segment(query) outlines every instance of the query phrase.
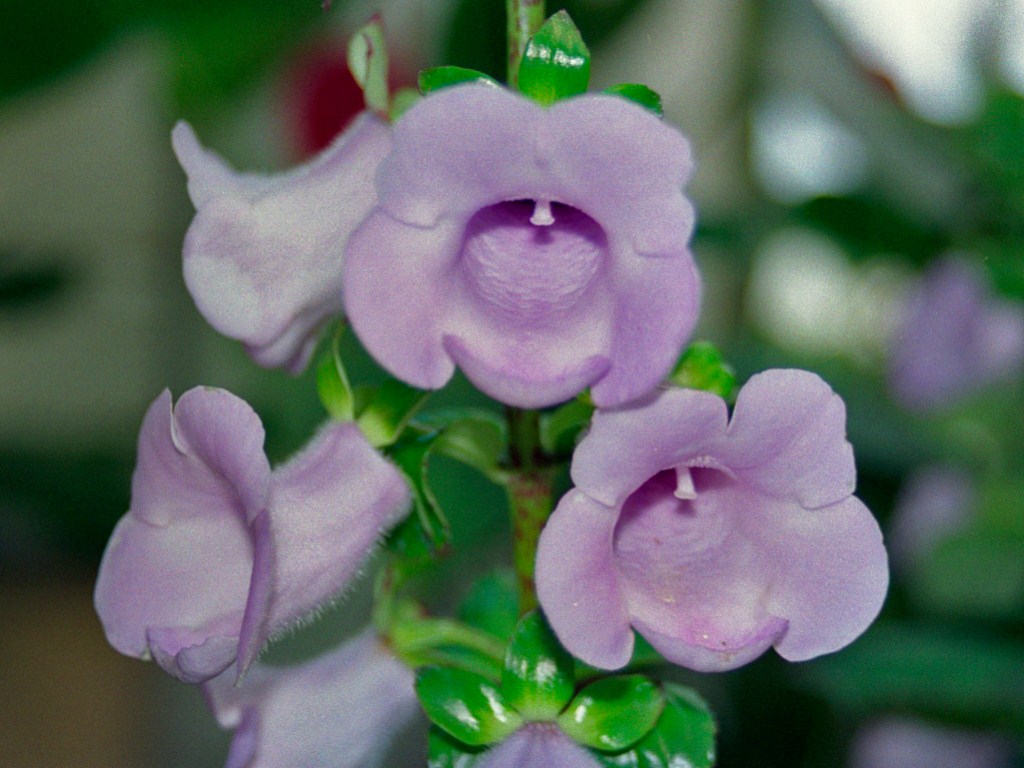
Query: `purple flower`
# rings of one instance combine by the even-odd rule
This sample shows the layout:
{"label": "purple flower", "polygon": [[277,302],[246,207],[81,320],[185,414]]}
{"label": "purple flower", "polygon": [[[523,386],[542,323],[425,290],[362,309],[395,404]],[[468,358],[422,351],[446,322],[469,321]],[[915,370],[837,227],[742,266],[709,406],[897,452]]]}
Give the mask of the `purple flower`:
{"label": "purple flower", "polygon": [[590,385],[597,405],[615,405],[646,394],[667,374],[697,320],[700,286],[688,244],[694,221],[693,208],[680,191],[691,171],[688,143],[678,132],[638,105],[617,97],[593,94],[562,101],[546,109],[504,89],[466,84],[438,92],[411,108],[395,126],[392,149],[377,174],[379,202],[348,243],[344,271],[345,306],[357,334],[374,357],[395,376],[414,386],[433,390],[446,384],[457,364],[478,388],[506,404],[534,408],[566,400]]}
{"label": "purple flower", "polygon": [[888,569],[879,526],[865,506],[853,496],[855,471],[851,446],[845,439],[845,405],[818,376],[798,370],[773,370],[752,377],[739,394],[731,422],[723,399],[709,393],[690,390],[666,390],[632,406],[598,413],[573,458],[572,477],[576,487],[562,499],[541,536],[536,570],[539,599],[552,628],[569,651],[591,665],[611,669],[626,665],[633,648],[632,625],[668,660],[701,671],[726,670],[747,663],[772,646],[787,660],[804,660],[842,648],[860,634],[879,612],[887,588]]}
{"label": "purple flower", "polygon": [[220,673],[236,661],[239,674],[250,665],[271,635],[313,611],[338,594],[357,571],[382,531],[396,523],[408,508],[408,490],[399,472],[372,449],[354,424],[332,424],[321,431],[298,455],[272,473],[262,447],[265,432],[258,417],[244,401],[223,390],[196,387],[183,395],[174,409],[167,390],[148,409],[140,434],[130,510],[116,526],[101,563],[94,600],[109,642],[123,654],[154,659],[167,671],[186,682],[201,682]]}
{"label": "purple flower", "polygon": [[342,312],[341,293],[342,256],[346,239],[375,204],[374,174],[390,145],[390,127],[370,115],[361,116],[323,152],[307,164],[280,175],[268,176],[234,173],[219,156],[201,148],[189,124],[179,122],[172,135],[174,149],[188,176],[189,195],[198,210],[184,243],[184,277],[200,312],[219,333],[243,341],[252,358],[265,367],[285,367],[295,373],[306,367],[316,342],[316,334],[327,319]]}
{"label": "purple flower", "polygon": [[601,763],[584,748],[572,741],[552,722],[535,722],[524,725],[504,741],[481,756],[477,764],[478,768],[599,768]]}
{"label": "purple flower", "polygon": [[919,721],[892,717],[879,721],[860,731],[854,739],[850,768],[1008,768],[1011,764],[1011,747],[1005,739],[993,734],[938,728]]}
{"label": "purple flower", "polygon": [[366,631],[328,654],[295,667],[274,667],[258,664],[250,672],[243,685],[236,687],[232,675],[224,674],[208,682],[203,689],[221,727],[236,729],[225,768],[375,768],[383,763],[392,740],[416,720],[420,710],[413,688],[413,672],[383,647],[372,632]]}
{"label": "purple flower", "polygon": [[1013,373],[1024,364],[1024,306],[992,297],[984,277],[974,265],[965,259],[949,257],[931,266],[907,301],[890,349],[889,378],[891,389],[898,400],[908,408],[923,410],[945,406]]}

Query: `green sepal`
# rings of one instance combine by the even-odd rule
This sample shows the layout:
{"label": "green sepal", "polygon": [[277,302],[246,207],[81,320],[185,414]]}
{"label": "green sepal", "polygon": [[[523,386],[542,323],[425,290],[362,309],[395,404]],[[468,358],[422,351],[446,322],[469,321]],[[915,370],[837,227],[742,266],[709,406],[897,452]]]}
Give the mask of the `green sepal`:
{"label": "green sepal", "polygon": [[409,386],[395,379],[388,379],[376,390],[370,403],[359,415],[357,421],[358,425],[370,444],[376,448],[383,448],[394,444],[402,434],[409,422],[429,396],[429,393]]}
{"label": "green sepal", "polygon": [[455,66],[440,66],[425,69],[420,72],[418,82],[420,92],[425,95],[437,90],[456,85],[471,83],[486,85],[498,88],[502,87],[497,81],[484,73],[473,69]]}
{"label": "green sepal", "polygon": [[440,432],[435,449],[438,454],[452,458],[477,470],[489,478],[498,479],[499,467],[507,446],[507,430],[504,420],[494,412],[479,408],[452,408],[431,412],[416,421]]}
{"label": "green sepal", "polygon": [[503,640],[510,638],[517,624],[518,616],[518,599],[515,578],[511,570],[505,569],[488,574],[476,580],[471,586],[466,596],[458,606],[458,618],[466,624]]}
{"label": "green sepal", "polygon": [[640,675],[627,675],[603,678],[589,685],[579,692],[557,719],[558,724],[567,735],[586,746],[605,751],[625,750],[651,732],[664,708],[665,699],[660,687],[647,677]]}
{"label": "green sepal", "polygon": [[383,119],[387,119],[389,114],[388,58],[383,26],[379,17],[375,16],[364,26],[353,35],[349,42],[347,54],[347,63],[353,77],[363,92],[366,107]]}
{"label": "green sepal", "polygon": [[669,378],[670,383],[679,387],[707,391],[731,401],[735,398],[736,384],[735,372],[724,360],[717,348],[709,342],[700,341],[692,343],[678,361]]}
{"label": "green sepal", "polygon": [[664,686],[665,708],[652,731],[629,750],[611,755],[597,753],[598,761],[611,768],[664,768],[677,765],[692,768],[712,768],[716,759],[716,725],[712,714],[703,699],[691,689],[667,682]]}
{"label": "green sepal", "polygon": [[410,487],[414,513],[393,530],[387,541],[388,549],[399,558],[397,566],[406,575],[417,570],[436,559],[448,546],[451,535],[449,523],[430,486],[428,474],[430,457],[437,437],[435,433],[405,439],[390,451],[390,457],[406,477]]}
{"label": "green sepal", "polygon": [[540,441],[545,452],[552,456],[569,456],[575,448],[581,432],[589,425],[595,409],[589,395],[584,394],[548,413],[542,413],[540,421]]}
{"label": "green sepal", "polygon": [[506,651],[502,681],[502,690],[511,705],[528,721],[543,721],[554,720],[573,697],[575,682],[574,659],[562,647],[540,612],[536,610],[525,615],[518,624]]}
{"label": "green sepal", "polygon": [[412,88],[405,87],[397,90],[392,96],[388,116],[389,120],[393,123],[400,119],[404,114],[422,98],[418,91]]}
{"label": "green sepal", "polygon": [[523,721],[519,714],[509,707],[498,688],[484,677],[467,671],[446,667],[426,667],[418,671],[415,688],[420,701],[429,719],[451,736],[469,746],[483,746],[501,741],[519,728]]}
{"label": "green sepal", "polygon": [[331,349],[323,355],[317,367],[316,384],[320,401],[332,419],[348,423],[354,419],[356,410],[355,397],[340,355],[339,346],[341,331],[340,329],[332,341]]}
{"label": "green sepal", "polygon": [[603,93],[620,97],[636,103],[654,113],[659,117],[663,117],[663,109],[661,96],[657,92],[645,85],[632,83],[623,83],[604,89]]}
{"label": "green sepal", "polygon": [[460,742],[435,725],[431,725],[428,735],[428,768],[473,768],[484,749],[480,747],[472,747]]}
{"label": "green sepal", "polygon": [[527,45],[518,73],[518,88],[523,94],[544,106],[548,106],[559,100],[585,93],[589,84],[590,70],[590,54],[576,26],[564,9],[551,16],[531,38]]}

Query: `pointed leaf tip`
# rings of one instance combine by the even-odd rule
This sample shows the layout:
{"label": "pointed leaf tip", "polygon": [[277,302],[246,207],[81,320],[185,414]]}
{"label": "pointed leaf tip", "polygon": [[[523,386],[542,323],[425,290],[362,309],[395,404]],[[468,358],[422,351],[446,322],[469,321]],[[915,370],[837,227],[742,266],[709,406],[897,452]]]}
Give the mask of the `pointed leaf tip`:
{"label": "pointed leaf tip", "polygon": [[543,105],[548,106],[559,100],[585,93],[589,84],[590,70],[590,54],[577,27],[564,9],[550,17],[531,39],[527,45],[518,75],[518,87],[523,94]]}

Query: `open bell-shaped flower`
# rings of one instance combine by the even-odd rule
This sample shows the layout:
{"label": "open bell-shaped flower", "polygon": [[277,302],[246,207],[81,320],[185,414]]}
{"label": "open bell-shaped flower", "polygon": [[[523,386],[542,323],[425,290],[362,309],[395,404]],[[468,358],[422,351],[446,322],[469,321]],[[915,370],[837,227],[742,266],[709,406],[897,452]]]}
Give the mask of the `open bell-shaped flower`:
{"label": "open bell-shaped flower", "polygon": [[338,648],[308,662],[290,667],[254,666],[241,686],[235,686],[232,674],[221,675],[202,686],[219,725],[235,731],[225,768],[374,768],[383,764],[392,741],[413,723],[421,712],[413,688],[413,672],[389,652],[371,631],[365,631]]}
{"label": "open bell-shaped flower", "polygon": [[449,380],[457,365],[480,390],[502,402],[521,407],[540,407],[569,399],[588,386],[597,405],[616,405],[648,393],[667,374],[697,321],[700,291],[699,279],[688,245],[694,222],[694,210],[681,191],[692,170],[688,145],[680,133],[637,104],[615,96],[590,93],[545,108],[505,89],[472,83],[439,90],[412,107],[395,126],[392,147],[378,174],[378,202],[347,245],[343,280],[346,311],[359,338],[375,358],[395,376],[418,388],[437,389]]}
{"label": "open bell-shaped flower", "polygon": [[173,148],[188,177],[188,190],[197,211],[184,243],[184,278],[200,312],[214,328],[226,336],[242,341],[255,361],[266,367],[284,367],[295,373],[306,367],[315,346],[318,331],[329,318],[342,312],[342,258],[346,240],[376,203],[374,179],[377,168],[390,146],[390,126],[368,113],[362,115],[326,149],[306,164],[276,176],[234,172],[219,156],[201,147],[188,123],[180,122],[172,133]]}
{"label": "open bell-shaped flower", "polygon": [[130,509],[115,528],[101,562],[95,593],[95,604],[110,643],[122,653],[140,658],[153,657],[166,671],[187,682],[203,682],[236,663],[239,675],[253,662],[269,638],[339,594],[358,570],[382,532],[396,523],[409,508],[409,491],[400,473],[372,448],[354,424],[328,425],[290,461],[272,472],[263,450],[264,431],[258,417],[244,401],[224,390],[197,387],[185,393],[173,409],[170,392],[162,393],[148,410],[140,434]]}
{"label": "open bell-shaped flower", "polygon": [[731,423],[724,400],[707,392],[671,389],[624,408],[598,412],[576,452],[571,472],[576,488],[563,497],[541,535],[536,569],[539,600],[553,629],[567,649],[588,664],[609,669],[624,666],[632,655],[634,627],[668,660],[699,671],[727,670],[749,662],[772,645],[787,660],[804,660],[842,648],[865,630],[879,611],[887,589],[888,567],[879,527],[867,508],[853,496],[855,473],[852,450],[845,438],[844,402],[816,375],[795,370],[772,370],[753,377],[739,393]]}

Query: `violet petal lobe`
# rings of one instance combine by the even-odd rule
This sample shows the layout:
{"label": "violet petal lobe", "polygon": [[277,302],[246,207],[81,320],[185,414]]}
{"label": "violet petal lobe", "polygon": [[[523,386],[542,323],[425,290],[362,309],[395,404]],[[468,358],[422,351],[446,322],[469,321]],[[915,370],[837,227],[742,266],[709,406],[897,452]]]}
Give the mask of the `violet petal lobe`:
{"label": "violet petal lobe", "polygon": [[410,109],[396,125],[392,149],[378,173],[379,203],[348,243],[344,279],[345,305],[356,332],[374,357],[396,376],[417,387],[438,388],[449,379],[457,363],[478,388],[502,402],[521,407],[541,407],[563,401],[592,385],[597,404],[614,405],[647,394],[670,369],[697,318],[701,288],[687,243],[693,227],[693,210],[681,191],[691,167],[688,144],[680,134],[638,106],[610,96],[585,95],[545,109],[502,89],[467,85],[441,90]]}
{"label": "violet petal lobe", "polygon": [[536,580],[539,599],[550,624],[563,643],[574,655],[596,666],[612,669],[624,666],[631,656],[634,642],[625,600],[620,588],[612,551],[612,544],[617,512],[574,490],[564,496],[545,526],[538,548],[536,567]]}
{"label": "violet petal lobe", "polygon": [[371,631],[365,631],[327,654],[291,668],[256,665],[241,686],[234,685],[234,677],[225,673],[204,685],[205,696],[221,727],[235,730],[226,768],[276,768],[299,765],[303,768],[374,768],[382,764],[392,740],[415,722],[420,711],[413,687],[413,672],[390,654]]}
{"label": "violet petal lobe", "polygon": [[478,768],[598,768],[602,764],[584,748],[574,742],[552,723],[538,723],[526,724],[502,742],[489,750],[479,758]]}
{"label": "violet petal lobe", "polygon": [[200,146],[188,124],[178,123],[172,136],[175,152],[189,176],[189,190],[198,211],[184,242],[184,271],[186,283],[201,313],[220,333],[243,342],[254,359],[265,367],[285,367],[294,372],[305,368],[316,340],[316,333],[330,315],[341,313],[342,258],[345,242],[376,202],[374,178],[377,167],[390,147],[390,127],[370,115],[364,115],[308,165],[274,176],[235,173],[218,157]]}
{"label": "violet petal lobe", "polygon": [[856,474],[852,447],[846,439],[846,415],[844,403],[821,378],[810,372],[792,369],[774,369],[751,377],[739,393],[727,434],[715,451],[727,467],[749,484],[770,495],[784,495],[809,508],[823,507],[849,497],[854,491]]}
{"label": "violet petal lobe", "polygon": [[627,497],[658,472],[684,464],[698,463],[709,445],[724,433],[728,420],[727,406],[722,399],[710,393],[693,390],[670,389],[617,409],[597,409],[587,437],[577,448],[572,463],[571,476],[576,487],[592,498],[608,506],[619,507]]}

